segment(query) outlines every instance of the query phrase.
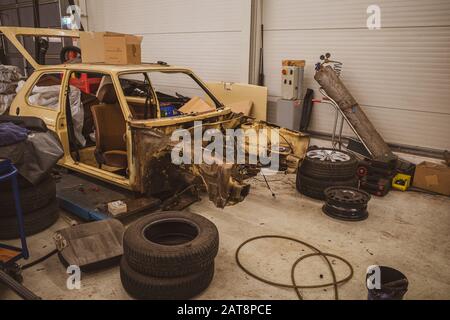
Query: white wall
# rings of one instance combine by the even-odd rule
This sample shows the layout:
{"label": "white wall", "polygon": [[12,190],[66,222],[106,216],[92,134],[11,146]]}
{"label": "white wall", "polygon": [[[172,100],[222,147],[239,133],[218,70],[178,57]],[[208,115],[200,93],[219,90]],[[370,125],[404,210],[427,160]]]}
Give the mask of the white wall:
{"label": "white wall", "polygon": [[[344,63],[343,80],[385,139],[392,143],[443,150],[450,148],[450,0],[263,0],[263,22],[265,26],[265,62],[266,84],[269,88],[270,100],[275,101],[280,95],[280,66],[283,59],[307,59],[306,86],[318,90],[318,86],[314,80],[314,65],[322,54],[329,52]],[[172,64],[190,67],[206,81],[248,82],[251,14],[251,0],[188,0],[86,0],[89,28],[96,31],[108,30],[145,35],[143,57],[146,62],[162,60]],[[316,105],[311,130],[330,133],[335,116],[327,104]],[[370,31],[366,28],[367,7],[374,3],[380,5],[382,12],[382,30]]]}
{"label": "white wall", "polygon": [[248,82],[250,36],[250,0],[192,0],[188,1],[178,0],[87,0],[87,11],[90,31],[112,31],[144,35],[143,48],[143,61],[148,62],[165,61],[171,64],[192,68],[204,81]]}
{"label": "white wall", "polygon": [[[318,86],[314,80],[314,64],[319,61],[320,55],[328,52],[344,63],[343,80],[383,136],[388,142],[444,150],[450,148],[450,1],[446,0],[313,0],[263,0],[263,22],[265,26],[265,56],[266,82],[272,100],[276,100],[280,95],[281,60],[286,59],[307,59],[306,86],[316,90],[318,96]],[[312,130],[323,132],[331,132],[333,124],[334,115],[327,104],[316,105],[313,119]],[[370,31],[366,27],[367,7],[372,4],[377,4],[381,7],[382,17],[382,30]]]}

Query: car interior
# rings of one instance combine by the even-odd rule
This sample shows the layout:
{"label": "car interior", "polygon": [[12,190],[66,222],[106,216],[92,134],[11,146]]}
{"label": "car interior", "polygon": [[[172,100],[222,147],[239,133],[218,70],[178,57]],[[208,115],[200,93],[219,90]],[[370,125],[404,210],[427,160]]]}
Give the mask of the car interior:
{"label": "car interior", "polygon": [[[111,80],[110,76],[96,73],[73,72],[70,77],[70,91],[80,91],[79,98],[81,102],[70,100],[71,108],[66,108],[72,157],[78,162],[126,177],[128,169],[128,164],[126,140],[126,121],[119,102],[115,88]],[[209,112],[215,109],[215,104],[208,99],[206,92],[187,74],[177,73],[169,83],[166,78],[162,85],[158,80],[155,85],[150,79],[149,73],[139,73],[120,77],[120,84],[127,101],[128,107],[134,120],[145,120],[158,118],[158,101],[162,118],[182,116],[188,113],[197,112]],[[74,105],[80,105],[82,110],[82,123],[73,115],[79,111],[73,109]],[[75,131],[77,127],[80,131],[82,127],[82,136],[86,143],[81,143]],[[167,74],[163,76],[171,76]]]}
{"label": "car interior", "polygon": [[122,75],[119,79],[131,113],[134,120],[144,120],[157,118],[157,101],[159,102],[160,114],[162,118],[182,116],[188,113],[197,112],[207,112],[215,110],[217,106],[202,88],[187,74],[180,72],[165,72],[156,71],[144,73]]}
{"label": "car interior", "polygon": [[126,169],[128,165],[126,146],[126,123],[121,109],[118,100],[113,84],[106,84],[99,90],[97,97],[100,103],[92,106],[91,110],[94,122],[96,143],[95,157],[100,167],[103,165],[122,169]]}
{"label": "car interior", "polygon": [[[127,157],[126,136],[126,123],[125,118],[120,106],[114,86],[110,81],[109,76],[91,73],[73,73],[70,82],[72,91],[75,87],[81,91],[81,104],[83,111],[83,120],[82,133],[86,141],[86,145],[80,145],[79,141],[74,141],[73,136],[69,133],[69,137],[72,157],[77,161],[81,163],[123,176],[127,176],[128,161]],[[68,119],[69,130],[71,126]],[[79,80],[84,78],[84,82]]]}

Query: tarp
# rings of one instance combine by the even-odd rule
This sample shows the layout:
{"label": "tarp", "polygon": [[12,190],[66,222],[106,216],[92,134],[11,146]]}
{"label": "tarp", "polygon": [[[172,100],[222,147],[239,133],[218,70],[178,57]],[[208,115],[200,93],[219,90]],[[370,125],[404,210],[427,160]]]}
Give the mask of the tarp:
{"label": "tarp", "polygon": [[0,123],[0,147],[2,147],[16,144],[21,142],[27,139],[28,138],[29,130],[16,125],[13,123],[9,122],[6,123]]}
{"label": "tarp", "polygon": [[0,63],[0,82],[8,83],[12,82],[16,82],[20,80],[21,76],[19,67],[14,66],[2,65]]}
{"label": "tarp", "polygon": [[59,139],[55,133],[50,130],[46,132],[33,132],[28,135],[28,139],[20,143],[4,147],[0,147],[0,158],[11,160],[18,170],[21,176],[34,185],[38,184],[52,169],[63,156],[64,155],[64,151]]}
{"label": "tarp", "polygon": [[9,94],[3,95],[5,94],[0,94],[0,115],[1,115],[7,112],[13,101],[16,95],[14,94]]}
{"label": "tarp", "polygon": [[16,91],[17,83],[21,77],[18,67],[12,66],[0,65],[0,115],[1,115],[7,112],[15,96]]}

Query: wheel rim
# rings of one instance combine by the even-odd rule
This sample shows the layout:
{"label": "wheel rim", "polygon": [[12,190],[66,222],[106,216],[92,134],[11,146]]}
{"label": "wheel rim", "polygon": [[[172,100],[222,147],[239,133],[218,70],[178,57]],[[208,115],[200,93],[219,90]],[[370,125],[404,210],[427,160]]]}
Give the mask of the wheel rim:
{"label": "wheel rim", "polygon": [[338,207],[327,204],[325,204],[322,210],[327,215],[334,219],[345,221],[349,221],[354,222],[362,221],[367,219],[369,215],[366,207],[359,210],[343,208]]}
{"label": "wheel rim", "polygon": [[327,199],[342,203],[353,204],[357,205],[360,204],[367,204],[370,200],[370,195],[365,192],[355,188],[343,187],[334,187],[326,190],[325,193]]}
{"label": "wheel rim", "polygon": [[343,152],[336,150],[322,149],[320,150],[313,150],[308,152],[307,155],[308,158],[315,159],[325,162],[326,161],[334,163],[341,162],[347,162],[351,160],[351,156]]}

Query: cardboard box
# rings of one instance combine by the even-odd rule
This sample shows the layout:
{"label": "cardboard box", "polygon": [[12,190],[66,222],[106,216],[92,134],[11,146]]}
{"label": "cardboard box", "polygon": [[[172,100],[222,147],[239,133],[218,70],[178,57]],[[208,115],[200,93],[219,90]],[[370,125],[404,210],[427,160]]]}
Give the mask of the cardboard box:
{"label": "cardboard box", "polygon": [[131,35],[109,32],[80,32],[80,45],[82,52],[82,59],[83,63],[100,63],[121,65],[132,64],[141,64],[141,44],[144,37]]}
{"label": "cardboard box", "polygon": [[419,188],[434,192],[445,195],[450,196],[450,168],[444,165],[427,162],[423,162],[416,167],[413,186]]}
{"label": "cardboard box", "polygon": [[104,37],[105,63],[110,64],[118,64],[122,65],[131,64],[141,64],[141,44],[143,39],[141,36],[127,35],[119,35],[115,34],[111,35],[107,34]]}
{"label": "cardboard box", "polygon": [[104,38],[105,32],[80,32],[80,47],[82,51],[82,63],[104,63],[105,59],[104,50]]}
{"label": "cardboard box", "polygon": [[245,115],[246,116],[250,116],[253,106],[253,102],[251,101],[243,101],[234,103],[228,105],[233,112],[239,114],[241,113]]}
{"label": "cardboard box", "polygon": [[182,107],[178,110],[181,112],[185,114],[200,113],[210,112],[215,110],[215,108],[211,106],[202,99],[199,97],[194,97],[187,103]]}

